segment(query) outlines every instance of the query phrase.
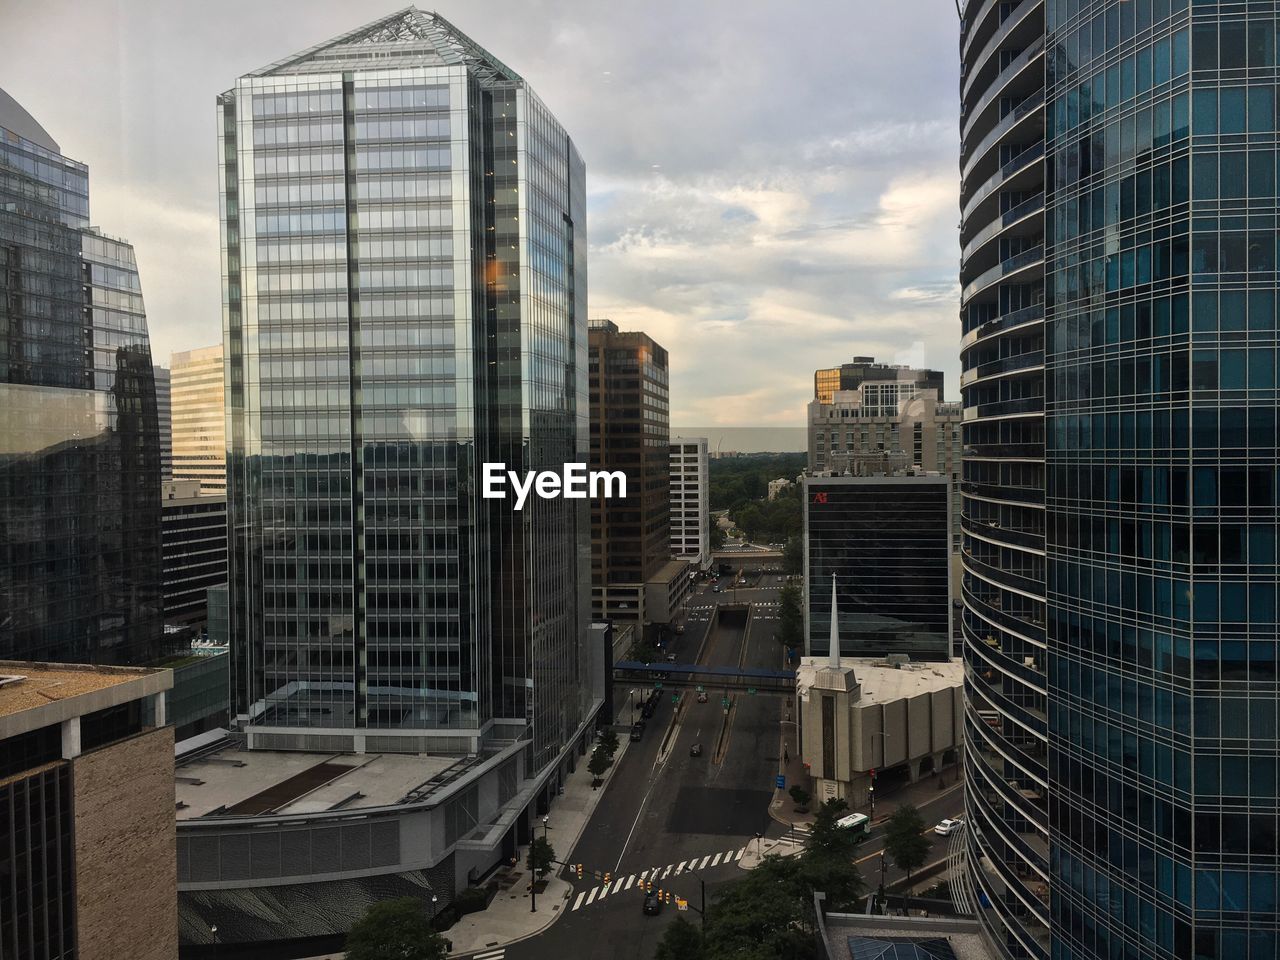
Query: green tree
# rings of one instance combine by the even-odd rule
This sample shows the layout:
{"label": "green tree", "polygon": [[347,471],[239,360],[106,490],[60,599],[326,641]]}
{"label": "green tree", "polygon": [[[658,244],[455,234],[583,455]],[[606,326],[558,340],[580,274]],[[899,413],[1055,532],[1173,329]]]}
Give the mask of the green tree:
{"label": "green tree", "polygon": [[530,845],[526,865],[530,871],[534,873],[535,879],[544,876],[551,868],[556,858],[554,848],[545,837],[536,837]]}
{"label": "green tree", "polygon": [[423,903],[411,897],[375,903],[362,919],[353,926],[346,939],[347,960],[443,960],[447,955],[446,940],[432,929]]}
{"label": "green tree", "polygon": [[713,520],[710,529],[710,548],[714,551],[719,550],[724,547],[727,537],[724,530]]}
{"label": "green tree", "polygon": [[932,845],[931,841],[925,834],[925,821],[913,805],[903,805],[896,810],[886,823],[884,838],[885,850],[898,868],[907,874],[906,884],[909,889],[912,873],[924,864]]}
{"label": "green tree", "polygon": [[810,792],[797,784],[792,786],[788,792],[796,808],[797,812],[804,812],[812,797]]}
{"label": "green tree", "polygon": [[597,749],[592,752],[588,765],[588,772],[593,776],[593,789],[597,788],[601,778],[610,766],[610,761],[601,750]]}
{"label": "green tree", "polygon": [[619,739],[617,734],[612,728],[606,728],[599,733],[599,745],[609,759],[613,759],[619,747]]}
{"label": "green tree", "polygon": [[792,534],[786,541],[782,554],[782,569],[785,574],[794,576],[803,574],[803,539],[801,534]]}
{"label": "green tree", "polygon": [[787,583],[780,592],[778,613],[779,619],[779,628],[776,634],[777,640],[788,648],[802,649],[804,644],[804,633],[801,590],[797,584]]}
{"label": "green tree", "polygon": [[834,907],[849,906],[865,891],[864,881],[854,862],[860,839],[849,830],[838,826],[838,820],[848,811],[848,804],[842,799],[837,798],[823,803],[816,812],[802,861],[801,878],[808,889],[824,891],[827,895],[829,904]]}
{"label": "green tree", "polygon": [[702,936],[697,926],[680,916],[667,928],[654,956],[655,960],[702,960],[703,954]]}
{"label": "green tree", "polygon": [[644,637],[640,637],[633,642],[628,654],[630,660],[646,664],[659,660],[662,655],[654,643]]}

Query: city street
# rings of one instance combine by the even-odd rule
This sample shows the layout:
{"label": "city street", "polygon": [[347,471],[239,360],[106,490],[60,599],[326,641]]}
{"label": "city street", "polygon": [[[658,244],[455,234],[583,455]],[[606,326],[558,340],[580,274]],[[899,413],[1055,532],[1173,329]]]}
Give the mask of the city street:
{"label": "city street", "polygon": [[[699,882],[688,871],[694,865],[711,889],[742,874],[736,862],[759,833],[775,837],[787,831],[767,814],[778,764],[779,698],[775,695],[735,694],[727,718],[720,690],[707,689],[707,703],[698,703],[695,691],[683,691],[685,705],[664,758],[658,755],[673,718],[672,696],[664,690],[657,713],[605,785],[606,793],[576,848],[563,858],[589,871],[562,908],[566,915],[537,937],[506,947],[507,958],[630,958],[648,960],[676,911],[674,903],[656,917],[642,914],[641,874],[658,877],[658,884],[700,906]],[[726,592],[716,594],[704,583],[690,599],[686,633],[675,638],[672,650],[679,662],[729,666],[779,667],[781,649],[771,635],[777,619],[756,621],[744,637],[743,624],[705,620],[713,604],[731,604],[736,599],[727,576],[720,581]],[[760,588],[738,588],[736,602],[777,603],[777,576],[766,576]],[[588,873],[593,870],[612,874],[608,890]],[[702,756],[690,756],[691,745],[702,744]],[[620,706],[629,700],[626,689],[616,695]],[[650,690],[636,691],[637,705]],[[697,923],[698,915],[691,908],[688,918]]]}
{"label": "city street", "polygon": [[[575,848],[556,852],[566,863],[583,863],[584,876],[559,906],[560,918],[533,938],[472,955],[477,960],[548,960],[569,955],[586,960],[649,960],[677,911],[673,903],[655,917],[642,912],[645,879],[690,901],[689,921],[699,923],[700,877],[706,882],[708,899],[719,886],[743,875],[737,861],[762,837],[805,836],[803,825],[791,829],[769,816],[779,758],[779,738],[783,704],[777,694],[730,694],[731,706],[726,714],[724,690],[707,688],[707,703],[699,703],[693,689],[680,692],[685,704],[673,731],[672,692],[666,688],[640,742],[633,743],[601,788],[606,791]],[[734,588],[732,578],[722,576],[720,594],[701,583],[689,600],[685,634],[674,636],[668,648],[680,662],[715,666],[782,667],[782,648],[776,641],[779,574],[762,574],[757,585]],[[907,789],[929,826],[963,811],[959,786],[936,792],[924,783]],[[878,884],[882,836],[877,828],[859,850],[858,863],[870,890]],[[619,688],[615,693],[621,723],[626,724],[652,690]],[[731,609],[751,603],[752,615],[747,631]],[[945,857],[946,839],[929,835],[936,842],[929,861]],[[890,866],[885,877],[889,884],[901,878],[901,873]],[[702,746],[701,756],[689,755],[694,743]],[[726,615],[711,617],[718,603]],[[593,876],[609,873],[610,883]],[[555,844],[554,816],[549,838]],[[894,796],[885,796],[887,810]]]}

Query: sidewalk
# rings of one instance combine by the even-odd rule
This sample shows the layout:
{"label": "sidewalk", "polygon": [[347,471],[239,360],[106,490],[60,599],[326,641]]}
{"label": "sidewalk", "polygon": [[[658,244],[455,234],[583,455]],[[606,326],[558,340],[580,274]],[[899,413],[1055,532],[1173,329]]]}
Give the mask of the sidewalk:
{"label": "sidewalk", "polygon": [[[453,942],[452,956],[467,955],[481,950],[498,948],[534,935],[555,921],[572,893],[573,885],[559,876],[562,868],[558,868],[545,879],[545,888],[536,895],[536,912],[531,911],[528,888],[527,845],[518,850],[518,865],[505,875],[513,882],[493,899],[487,909],[464,916],[443,934]],[[623,737],[612,766],[598,790],[593,790],[585,758],[565,781],[563,795],[556,797],[550,809],[547,836],[560,860],[568,858],[608,785],[610,776],[626,754],[630,741]]]}

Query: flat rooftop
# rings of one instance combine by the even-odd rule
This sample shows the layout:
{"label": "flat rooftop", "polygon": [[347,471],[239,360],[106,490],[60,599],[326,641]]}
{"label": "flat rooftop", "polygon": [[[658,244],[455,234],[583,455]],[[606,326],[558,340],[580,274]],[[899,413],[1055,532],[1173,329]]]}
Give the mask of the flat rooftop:
{"label": "flat rooftop", "polygon": [[[914,662],[894,667],[881,658],[859,658],[841,657],[841,667],[852,667],[856,678],[861,686],[860,706],[895,701],[962,685],[964,674],[963,662],[956,660],[945,662]],[[814,686],[817,673],[828,666],[828,657],[802,657],[797,670],[797,687],[802,690]]]}
{"label": "flat rooftop", "polygon": [[382,754],[353,755],[260,750],[248,750],[233,741],[218,750],[181,763],[175,771],[178,820],[187,820],[210,815],[223,816],[287,815],[394,805],[414,794],[424,796],[446,784],[456,774],[488,757]]}
{"label": "flat rooftop", "polygon": [[[895,956],[894,949],[898,957],[925,957],[940,960],[994,960],[986,941],[974,920],[958,918],[897,918],[827,914],[826,929],[832,960],[861,960],[869,956]],[[909,949],[912,942],[919,945],[916,951]]]}
{"label": "flat rooftop", "polygon": [[59,664],[18,661],[0,661],[0,720],[14,721],[0,725],[0,736],[10,736],[53,723],[134,700],[169,689],[172,685],[171,672],[162,669]]}

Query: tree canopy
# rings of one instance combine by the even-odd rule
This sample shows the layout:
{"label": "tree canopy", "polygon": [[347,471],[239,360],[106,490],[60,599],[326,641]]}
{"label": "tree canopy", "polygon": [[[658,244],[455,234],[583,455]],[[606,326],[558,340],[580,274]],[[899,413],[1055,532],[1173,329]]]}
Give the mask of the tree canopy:
{"label": "tree canopy", "polygon": [[430,921],[423,903],[411,897],[375,903],[362,919],[353,926],[346,940],[347,960],[443,960],[447,955],[446,940],[430,928]]}
{"label": "tree canopy", "polygon": [[932,845],[931,841],[925,834],[925,821],[913,805],[903,805],[892,814],[885,826],[885,849],[895,864],[906,873],[909,880],[911,874],[924,864]]}
{"label": "tree canopy", "polygon": [[801,854],[792,857],[766,856],[756,868],[721,889],[708,907],[705,933],[699,933],[691,923],[677,921],[668,928],[655,957],[662,960],[815,960],[813,893],[819,891],[826,893],[832,909],[849,908],[865,888],[854,859],[858,840],[835,824],[845,805],[828,803],[818,810],[812,832]]}

